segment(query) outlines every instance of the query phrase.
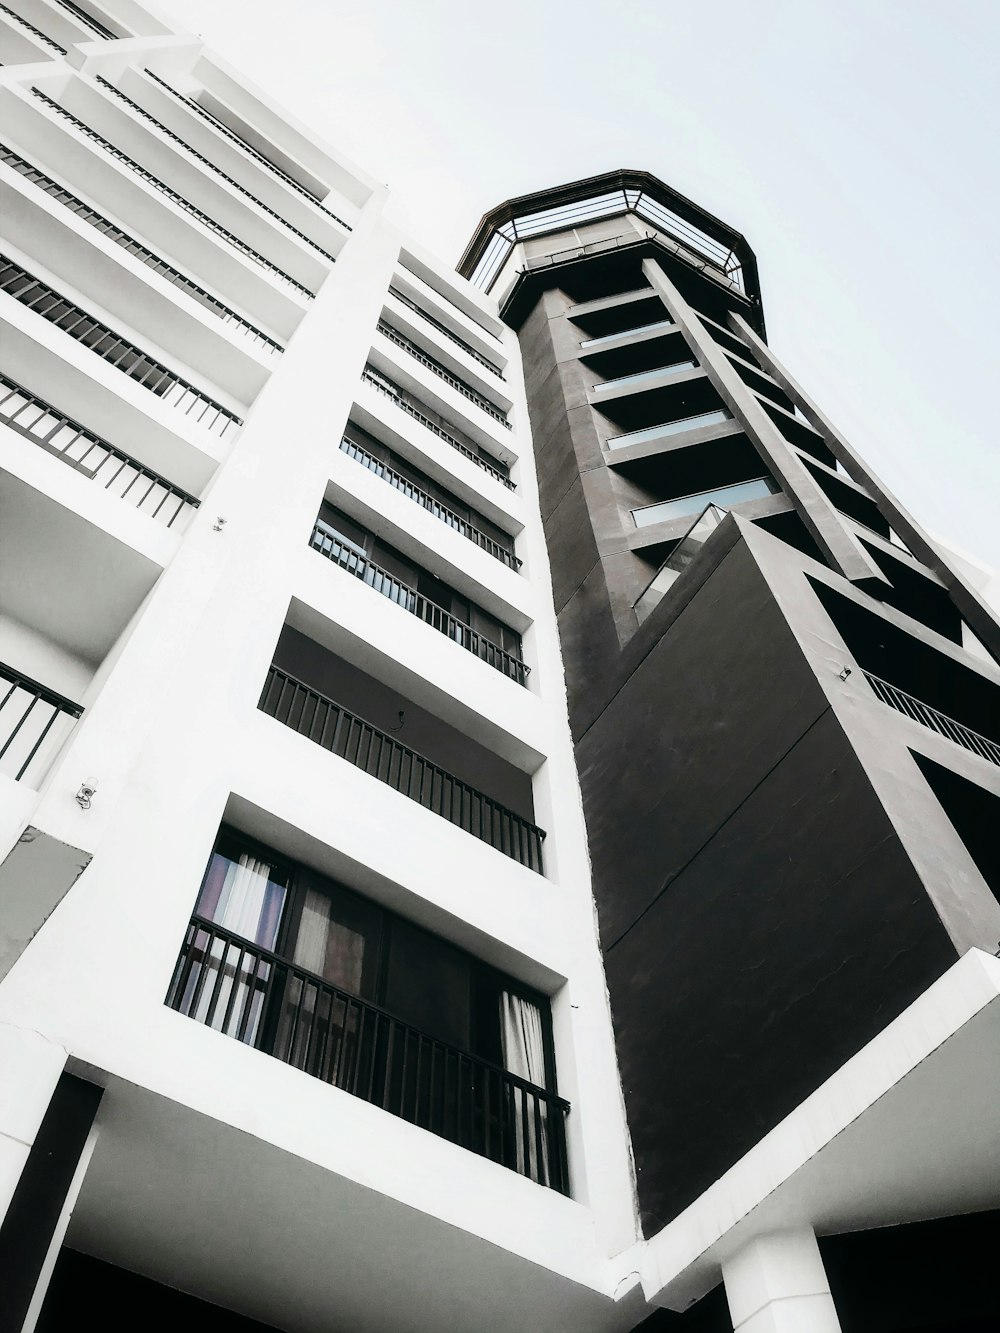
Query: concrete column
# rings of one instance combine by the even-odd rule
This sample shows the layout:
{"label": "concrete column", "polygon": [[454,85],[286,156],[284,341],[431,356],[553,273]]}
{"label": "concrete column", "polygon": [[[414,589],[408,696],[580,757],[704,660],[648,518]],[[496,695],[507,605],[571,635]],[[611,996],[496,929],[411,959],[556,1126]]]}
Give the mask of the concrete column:
{"label": "concrete column", "polygon": [[815,1235],[811,1228],[803,1227],[762,1236],[753,1240],[723,1265],[724,1282],[735,1333],[841,1333],[841,1327],[832,1298]]}
{"label": "concrete column", "polygon": [[[45,1042],[46,1050],[29,1052],[36,1057],[31,1068],[35,1078],[21,1086],[33,1115],[43,1101],[40,1123],[30,1128],[34,1139],[21,1157],[21,1168],[0,1228],[0,1328],[5,1333],[22,1333],[33,1328],[94,1143],[94,1121],[103,1089],[61,1070],[65,1053],[59,1050],[58,1066],[44,1102],[41,1089],[57,1062],[51,1043]],[[8,1166],[14,1162],[13,1151],[8,1151]],[[8,1046],[16,1046],[7,1029]]]}
{"label": "concrete column", "polygon": [[5,1216],[66,1060],[66,1050],[33,1031],[0,1023],[0,1222]]}

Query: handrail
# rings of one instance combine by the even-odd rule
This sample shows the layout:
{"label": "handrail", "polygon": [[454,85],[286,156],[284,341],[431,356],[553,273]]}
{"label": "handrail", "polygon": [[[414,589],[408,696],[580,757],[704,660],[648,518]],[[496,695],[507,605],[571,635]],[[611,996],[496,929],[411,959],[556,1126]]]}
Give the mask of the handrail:
{"label": "handrail", "polygon": [[197,913],[188,925],[166,997],[167,1006],[412,1123],[563,1193],[568,1189],[565,1130],[568,1101],[492,1062],[425,1032],[386,1009],[330,982],[325,978]]}
{"label": "handrail", "polygon": [[337,215],[306,188],[250,144],[193,97],[182,94],[153,71],[147,67],[144,72],[187,108],[195,110],[217,130],[235,143],[250,156],[267,167],[285,183],[300,194],[349,231],[353,230],[352,226]]}
{"label": "handrail", "polygon": [[[170,527],[186,506],[200,507],[198,499],[62,413],[4,374],[0,374],[0,421],[108,490],[115,486],[117,496]],[[167,504],[172,496],[177,500],[176,505]]]}
{"label": "handrail", "polygon": [[379,319],[377,326],[379,332],[448,383],[465,397],[510,431],[512,426],[500,409],[449,371],[443,365],[427,354],[415,343],[397,330],[383,319]]}
{"label": "handrail", "polygon": [[[13,755],[13,762],[16,767],[13,777],[17,781],[22,780],[35,759],[58,717],[67,716],[76,721],[82,714],[83,707],[0,661],[0,680],[5,681],[9,687],[0,700],[0,764],[9,755]],[[18,718],[16,710],[27,695],[27,706]],[[20,737],[20,749],[14,746]],[[41,708],[37,715],[35,711],[39,704]],[[22,757],[25,748],[29,752]]]}
{"label": "handrail", "polygon": [[913,720],[994,764],[1000,766],[1000,744],[984,736],[896,686],[863,669],[862,673],[871,686],[877,698]]}
{"label": "handrail", "polygon": [[160,131],[166,137],[178,144],[193,157],[206,166],[235,190],[241,194],[332,263],[336,263],[336,257],[226,173],[207,157],[170,129],[138,103],[102,76],[98,75],[97,82],[128,105],[132,109]]}
{"label": "handrail", "polygon": [[0,143],[0,160],[23,176],[159,274],[167,279],[227,323],[234,323],[255,342],[259,342],[278,352],[284,351],[282,345],[274,340],[133,237],[55,181],[7,146]]}
{"label": "handrail", "polygon": [[501,380],[506,380],[502,371],[468,343],[435,317],[430,314],[413,300],[402,292],[395,285],[390,285],[389,291],[391,295],[419,315],[429,324],[448,338]]}
{"label": "handrail", "polygon": [[81,133],[96,143],[108,154],[126,165],[132,172],[223,239],[236,250],[285,283],[311,299],[314,293],[235,235],[205,212],[198,208],[70,111],[36,87],[32,87],[31,93],[68,121]]}
{"label": "handrail", "polygon": [[111,40],[121,40],[112,31],[88,14],[72,0],[57,0],[58,4],[69,12],[94,33],[103,38]]}
{"label": "handrail", "polygon": [[11,9],[6,4],[0,3],[0,10],[28,30],[47,46],[63,56],[67,55],[67,49],[56,42],[36,26]]}
{"label": "handrail", "polygon": [[488,639],[470,626],[350,547],[336,533],[321,522],[316,522],[309,544],[326,557],[370,586],[376,591],[460,645],[498,671],[524,686],[530,669],[521,659]]}
{"label": "handrail", "polygon": [[340,444],[341,450],[451,527],[462,533],[466,538],[512,569],[520,569],[523,563],[513,552],[445,506],[404,476],[384,463],[345,435]]}
{"label": "handrail", "polygon": [[370,366],[366,366],[361,377],[363,382],[369,384],[391,400],[403,411],[435,434],[475,464],[511,490],[515,490],[515,485],[499,465],[492,465],[477,453],[434,422],[407,401],[398,387],[379,373],[374,371]]}
{"label": "handrail", "polygon": [[223,435],[231,425],[242,425],[242,419],[145,352],[0,253],[0,289],[62,330],[145,388],[187,415],[202,404],[194,420]]}
{"label": "handrail", "polygon": [[333,753],[523,865],[542,874],[542,847],[545,831],[457,777],[273,664],[269,669],[258,705],[260,710]]}

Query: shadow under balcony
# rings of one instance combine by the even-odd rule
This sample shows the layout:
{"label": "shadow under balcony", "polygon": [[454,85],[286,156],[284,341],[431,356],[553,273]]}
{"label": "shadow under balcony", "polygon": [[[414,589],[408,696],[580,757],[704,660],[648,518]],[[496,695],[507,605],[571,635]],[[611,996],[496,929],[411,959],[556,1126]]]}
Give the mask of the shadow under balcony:
{"label": "shadow under balcony", "polygon": [[546,833],[535,825],[531,778],[522,770],[287,624],[279,642],[258,703],[260,710],[403,795],[533,871],[543,873],[542,846]]}

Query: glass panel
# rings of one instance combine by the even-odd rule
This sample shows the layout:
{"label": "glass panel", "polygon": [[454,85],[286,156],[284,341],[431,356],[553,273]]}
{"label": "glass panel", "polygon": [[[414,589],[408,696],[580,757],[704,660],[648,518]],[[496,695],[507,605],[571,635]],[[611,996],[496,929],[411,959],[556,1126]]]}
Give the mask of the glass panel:
{"label": "glass panel", "polygon": [[673,374],[679,373],[685,370],[696,369],[698,364],[694,359],[682,361],[650,370],[619,377],[596,385],[595,392],[602,392],[609,389],[622,387],[627,384],[639,382],[668,373]]}
{"label": "glass panel", "polygon": [[673,549],[635,604],[633,609],[640,624],[647,618],[669,588],[692,562],[705,542],[726,516],[726,511],[713,505],[709,505]]}
{"label": "glass panel", "polygon": [[733,419],[727,410],[719,409],[680,420],[656,425],[623,435],[611,437],[606,441],[608,449],[624,447],[714,424],[722,424]]}
{"label": "glass panel", "polygon": [[700,512],[709,502],[729,507],[742,502],[776,493],[778,489],[776,483],[767,477],[750,480],[663,502],[632,511],[636,526],[640,528],[673,518]]}
{"label": "glass panel", "polygon": [[668,318],[662,320],[594,338],[581,341],[580,346],[584,348],[592,348],[606,342],[622,337],[650,331],[655,329],[676,327],[673,320]]}
{"label": "glass panel", "polygon": [[235,852],[230,856],[216,850],[211,859],[199,896],[196,913],[241,936],[270,950],[274,949],[287,892],[287,877],[272,866],[249,852]]}
{"label": "glass panel", "polygon": [[460,949],[400,919],[394,919],[392,925],[385,993],[385,1007],[421,1031],[465,1049],[469,1048],[470,1026],[471,958]]}

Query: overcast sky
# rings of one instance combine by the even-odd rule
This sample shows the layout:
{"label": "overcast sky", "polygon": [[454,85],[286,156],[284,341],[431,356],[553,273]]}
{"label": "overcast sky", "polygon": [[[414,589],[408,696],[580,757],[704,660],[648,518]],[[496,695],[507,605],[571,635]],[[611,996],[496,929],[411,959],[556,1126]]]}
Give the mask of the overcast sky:
{"label": "overcast sky", "polygon": [[998,215],[1000,211],[1000,0],[504,0],[280,0],[162,0],[162,7],[392,190],[388,213],[427,246],[454,264],[482,213],[511,196],[622,166],[648,169],[743,232],[758,254],[769,339],[776,352],[926,528],[991,565],[1000,565],[998,415],[990,404],[1000,378]]}

